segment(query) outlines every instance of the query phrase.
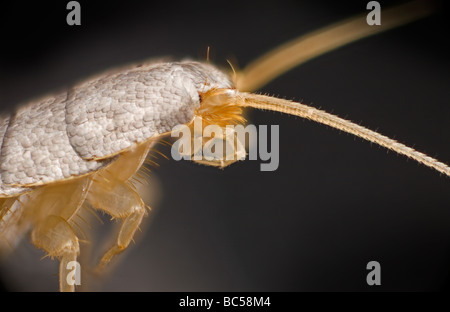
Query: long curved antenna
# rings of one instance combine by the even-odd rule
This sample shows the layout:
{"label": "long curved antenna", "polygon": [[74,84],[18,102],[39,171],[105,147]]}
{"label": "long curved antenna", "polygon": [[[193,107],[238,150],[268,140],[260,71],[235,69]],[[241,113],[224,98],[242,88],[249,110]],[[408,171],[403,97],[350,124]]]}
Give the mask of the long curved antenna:
{"label": "long curved antenna", "polygon": [[236,80],[237,89],[243,91],[255,91],[282,74],[301,64],[321,55],[358,40],[408,23],[430,15],[435,9],[432,1],[415,1],[381,11],[381,25],[368,26],[366,19],[367,13],[339,22],[300,37],[284,44],[258,58],[252,62],[237,75]]}
{"label": "long curved antenna", "polygon": [[416,150],[376,132],[349,121],[315,108],[299,103],[291,101],[268,96],[243,92],[236,92],[236,105],[244,107],[251,107],[264,110],[276,111],[305,118],[337,129],[354,135],[384,147],[415,160],[444,174],[450,177],[450,167],[443,163]]}

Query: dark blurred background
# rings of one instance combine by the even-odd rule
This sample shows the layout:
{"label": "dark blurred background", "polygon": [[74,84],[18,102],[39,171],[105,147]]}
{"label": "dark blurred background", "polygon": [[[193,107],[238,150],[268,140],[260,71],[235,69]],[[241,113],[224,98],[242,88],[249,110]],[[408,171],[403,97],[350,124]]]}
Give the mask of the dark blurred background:
{"label": "dark blurred background", "polygon": [[[93,281],[90,289],[105,291],[430,291],[450,289],[450,212],[449,179],[430,169],[364,141],[317,124],[277,113],[250,111],[247,117],[255,125],[280,124],[280,165],[276,172],[259,172],[260,161],[239,162],[222,171],[188,162],[159,159],[151,183],[154,196],[148,200],[155,209],[136,244],[125,254],[110,276],[102,281]],[[220,66],[227,67],[226,58],[242,67],[263,53],[288,40],[366,10],[367,1],[201,1],[111,1],[97,2],[80,0],[82,26],[67,26],[67,1],[36,1],[25,4],[15,1],[1,5],[0,102],[2,110],[10,110],[20,102],[63,88],[105,69],[144,59],[163,56],[205,60],[207,46],[211,47],[211,60]],[[310,104],[374,129],[450,164],[449,45],[447,7],[442,6],[433,16],[349,45],[313,60],[273,81],[260,91]],[[57,291],[57,263],[48,259],[25,240],[14,253],[0,265],[0,288],[9,291]],[[366,285],[367,262],[380,261],[382,286]],[[383,8],[400,1],[379,1]],[[94,220],[93,228],[109,228]],[[167,155],[169,148],[161,148]]]}

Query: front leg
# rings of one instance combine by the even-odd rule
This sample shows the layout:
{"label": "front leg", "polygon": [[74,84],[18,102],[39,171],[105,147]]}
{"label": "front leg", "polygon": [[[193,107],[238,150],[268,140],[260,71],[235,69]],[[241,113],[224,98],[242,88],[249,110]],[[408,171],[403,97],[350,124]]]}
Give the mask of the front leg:
{"label": "front leg", "polygon": [[115,245],[108,250],[102,258],[98,267],[98,271],[101,271],[115,256],[123,251],[128,247],[146,212],[146,207],[139,195],[125,182],[116,182],[113,187],[100,183],[94,183],[87,197],[87,201],[93,208],[104,211],[113,217],[123,220]]}

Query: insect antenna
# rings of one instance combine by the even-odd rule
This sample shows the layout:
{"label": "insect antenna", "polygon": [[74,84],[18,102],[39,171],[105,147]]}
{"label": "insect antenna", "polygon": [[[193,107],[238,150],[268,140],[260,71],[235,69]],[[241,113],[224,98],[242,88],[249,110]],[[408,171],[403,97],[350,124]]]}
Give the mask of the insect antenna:
{"label": "insect antenna", "polygon": [[291,101],[268,96],[243,92],[237,92],[236,98],[237,100],[236,104],[245,107],[251,107],[264,110],[274,111],[297,116],[317,122],[331,127],[354,135],[406,156],[414,160],[438,171],[450,177],[450,167],[443,163],[429,156],[379,133],[371,130],[352,122],[307,105]]}
{"label": "insect antenna", "polygon": [[248,92],[256,90],[260,88],[279,76],[299,65],[319,56],[358,40],[365,38],[414,21],[429,15],[436,10],[435,4],[431,1],[417,0],[381,11],[383,18],[381,25],[373,26],[368,26],[366,18],[366,14],[359,15],[312,32],[286,43],[267,53],[256,59],[245,67],[242,71],[238,73],[236,81],[236,86],[239,90]]}

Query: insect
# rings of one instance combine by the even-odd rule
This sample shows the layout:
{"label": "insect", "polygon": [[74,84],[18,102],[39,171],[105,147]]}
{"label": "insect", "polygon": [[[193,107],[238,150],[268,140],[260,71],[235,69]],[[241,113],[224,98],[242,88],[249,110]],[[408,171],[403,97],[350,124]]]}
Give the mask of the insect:
{"label": "insect", "polygon": [[[445,172],[446,168],[447,167],[441,167],[443,166],[435,163],[436,162],[431,161],[431,164],[438,168],[443,169]],[[82,190],[88,187],[85,185],[78,185],[78,187]],[[74,201],[70,200],[69,202],[73,203],[77,201]],[[62,188],[64,188],[64,185],[59,186]],[[217,93],[218,96],[220,96],[220,93]],[[213,96],[217,94],[215,93],[213,93]],[[140,162],[134,162],[138,164]],[[105,164],[105,168],[107,165],[109,164]],[[259,97],[261,98],[259,99],[265,99],[263,98]],[[90,183],[88,182],[83,182],[86,183]],[[109,180],[111,179],[106,178]],[[224,94],[227,95],[227,93]],[[286,103],[285,107],[287,105]],[[58,193],[60,191],[59,189]],[[99,196],[101,195],[99,194],[98,194]],[[94,155],[97,156],[99,155]],[[308,112],[307,110],[306,112]],[[81,183],[83,183],[82,181]],[[75,191],[74,193],[76,193]],[[80,193],[82,193],[81,191]]]}

